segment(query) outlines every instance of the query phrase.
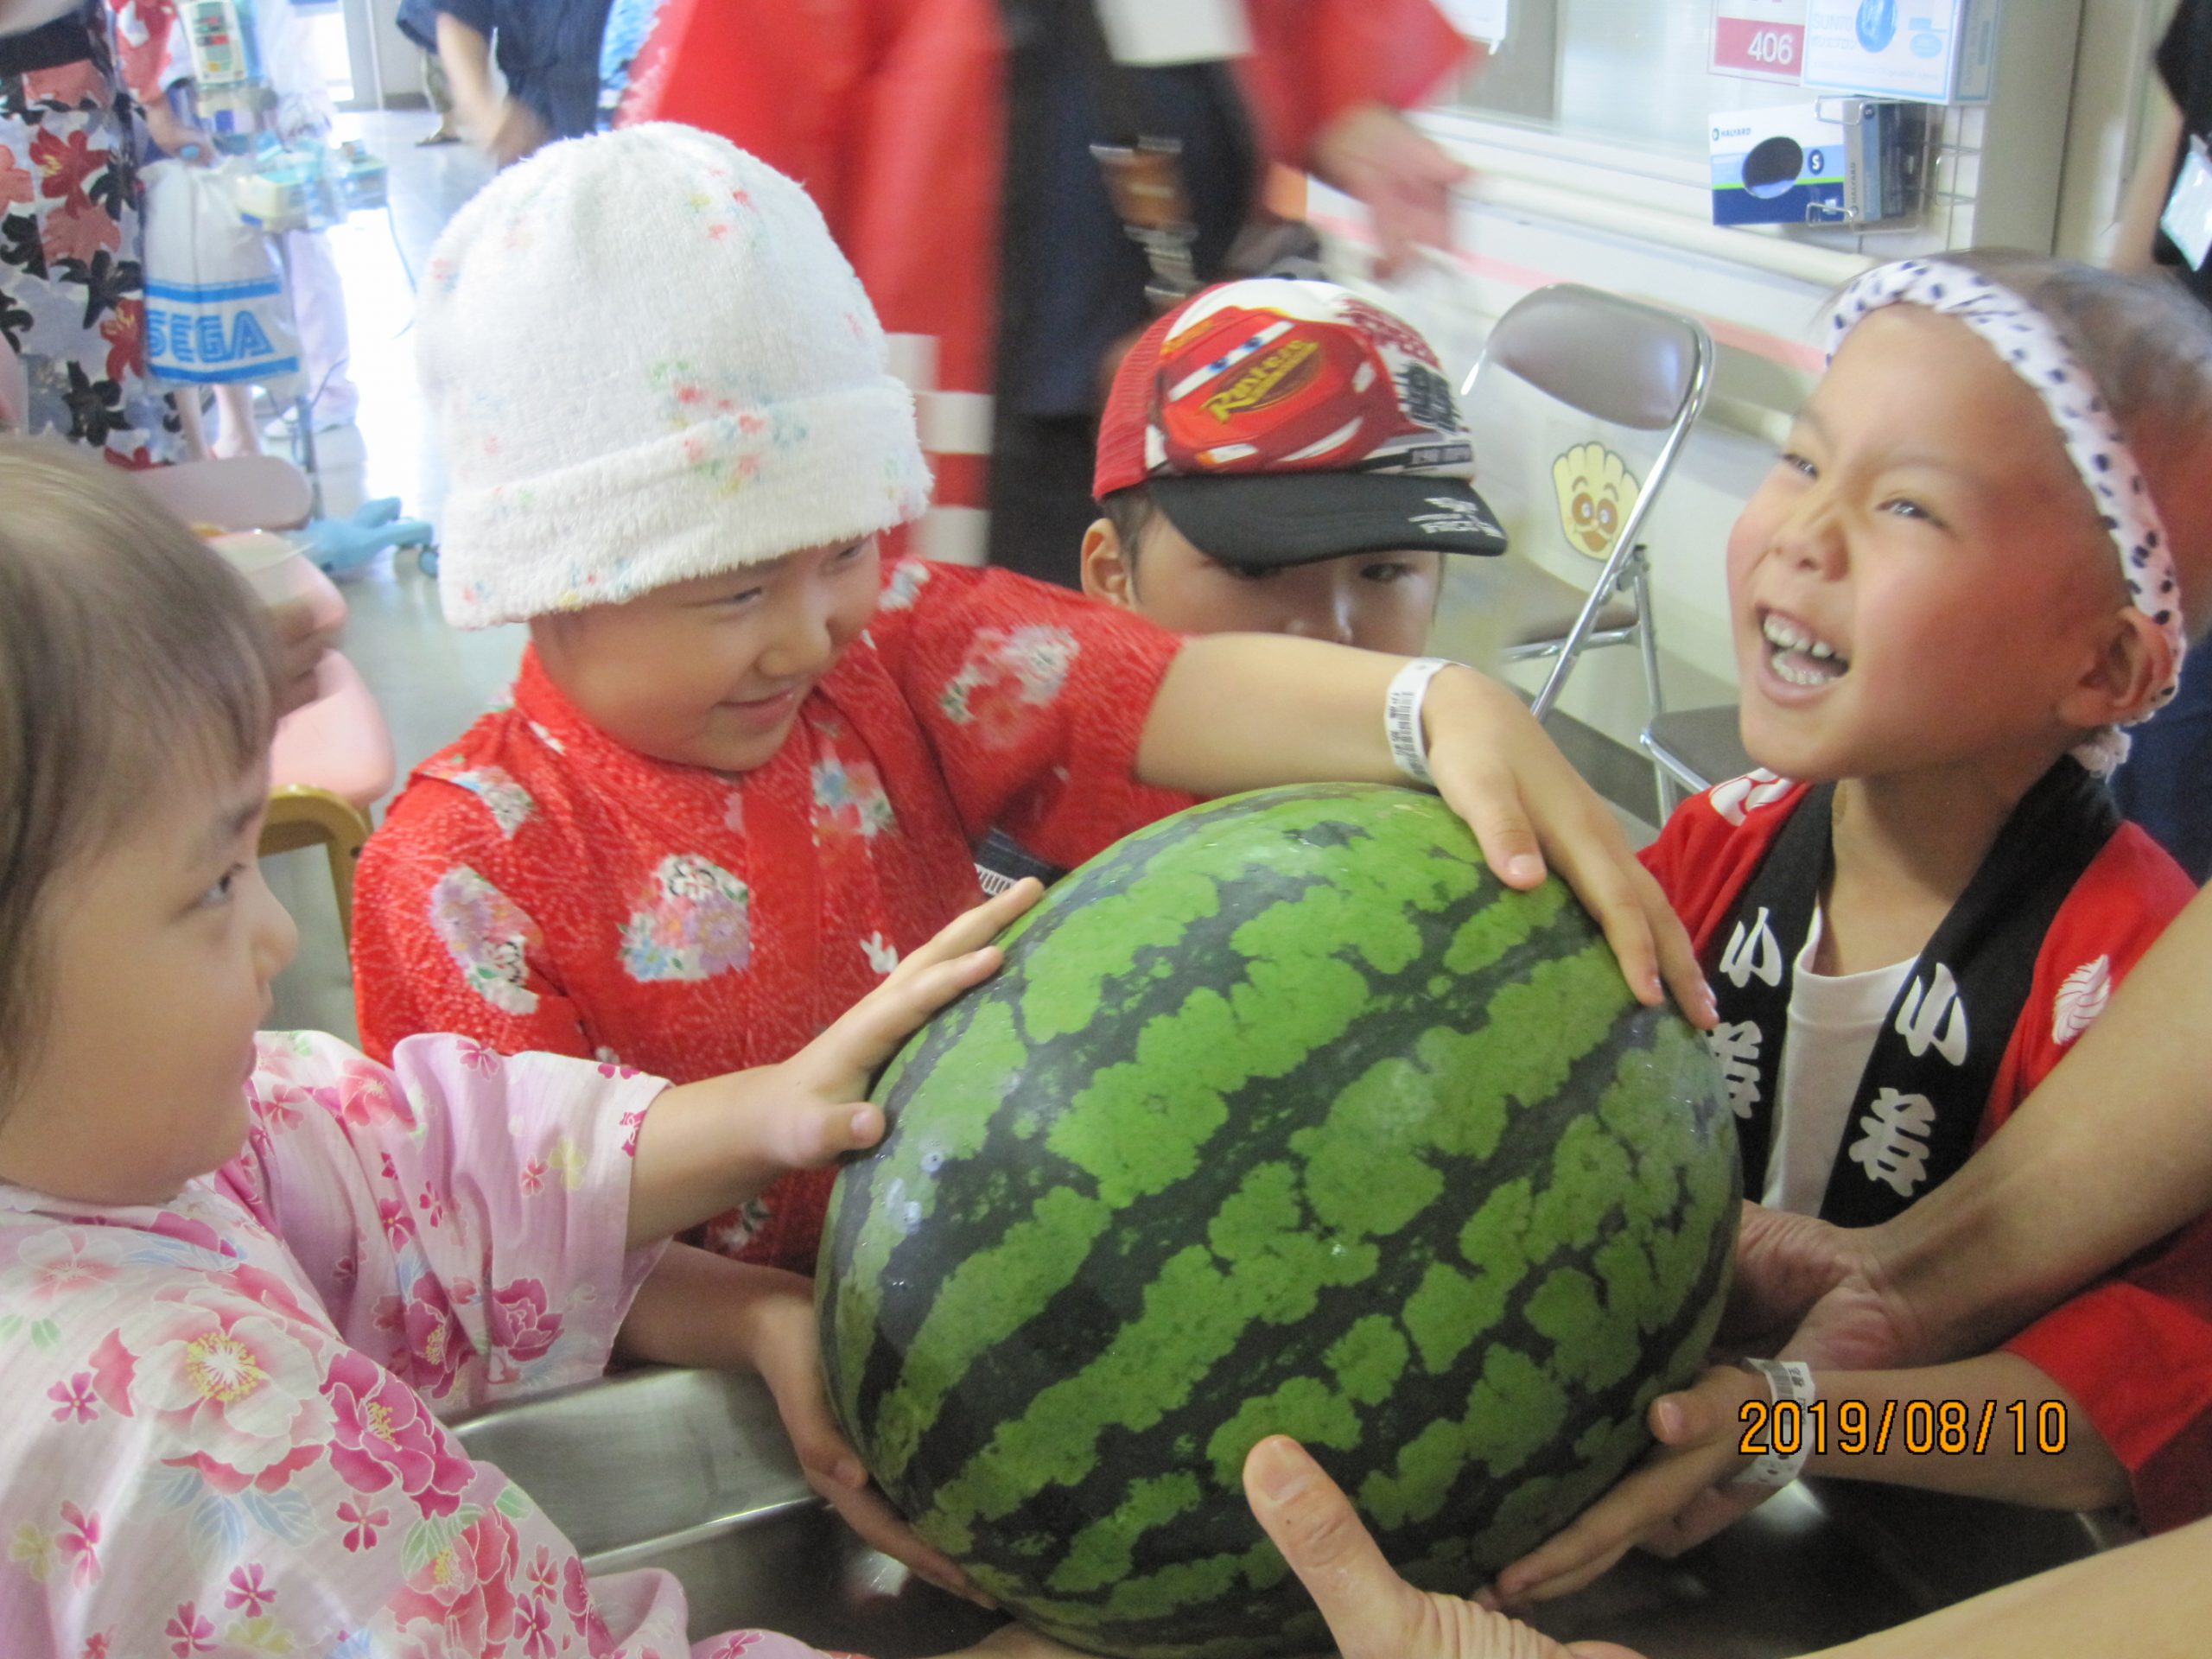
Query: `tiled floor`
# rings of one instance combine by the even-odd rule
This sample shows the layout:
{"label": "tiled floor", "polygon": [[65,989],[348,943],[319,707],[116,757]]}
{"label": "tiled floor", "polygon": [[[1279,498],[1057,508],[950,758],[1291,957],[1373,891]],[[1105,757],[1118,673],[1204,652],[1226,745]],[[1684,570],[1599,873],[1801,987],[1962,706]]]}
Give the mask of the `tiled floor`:
{"label": "tiled floor", "polygon": [[[443,224],[489,178],[487,165],[464,146],[417,149],[414,142],[432,125],[429,114],[398,112],[341,118],[340,137],[364,138],[391,168],[391,216],[359,215],[328,233],[346,289],[353,343],[352,373],[362,393],[358,429],[323,435],[320,455],[328,510],[346,513],[364,496],[399,495],[410,513],[435,518],[444,484],[418,397],[410,327],[414,281]],[[383,557],[343,582],[352,613],[342,647],[378,696],[394,734],[402,779],[413,766],[451,740],[505,690],[519,658],[524,632],[519,626],[465,633],[444,626],[433,582],[408,558]],[[274,1025],[356,1034],[350,980],[321,854],[309,851],[267,861],[270,882],[300,924],[300,954],[276,986]],[[1624,811],[1621,819],[1634,841],[1649,840],[1649,829]]]}

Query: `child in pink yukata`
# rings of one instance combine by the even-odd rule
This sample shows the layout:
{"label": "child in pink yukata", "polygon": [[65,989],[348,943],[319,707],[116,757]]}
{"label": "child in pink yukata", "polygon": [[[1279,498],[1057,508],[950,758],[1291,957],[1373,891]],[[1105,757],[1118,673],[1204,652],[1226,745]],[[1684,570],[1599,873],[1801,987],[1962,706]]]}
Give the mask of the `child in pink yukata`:
{"label": "child in pink yukata", "polygon": [[522,1491],[456,1445],[440,1416],[599,1376],[614,1354],[694,1363],[746,1364],[775,1319],[812,1320],[780,1275],[665,1241],[791,1167],[825,1163],[880,1134],[880,1114],[855,1102],[903,1033],[995,964],[986,941],[1035,896],[1030,885],[971,913],[906,959],[880,990],[783,1065],[678,1088],[615,1065],[535,1053],[506,1058],[462,1037],[418,1036],[381,1066],[324,1035],[255,1033],[295,933],[258,875],[256,842],[267,793],[272,653],[255,600],[216,555],[105,469],[16,442],[0,450],[0,1648],[12,1659],[298,1654],[383,1659],[661,1659],[809,1655],[802,1643],[753,1631],[692,1642],[681,1590],[659,1571],[589,1578],[574,1548]]}
{"label": "child in pink yukata", "polygon": [[[419,1031],[461,1031],[503,1052],[539,1049],[630,1064],[683,1083],[790,1056],[979,894],[973,860],[995,828],[1047,865],[1068,868],[1198,795],[1316,779],[1399,780],[1383,715],[1393,683],[1429,685],[1421,718],[1438,788],[1472,823],[1504,880],[1532,884],[1547,853],[1607,927],[1637,994],[1656,1002],[1662,954],[1687,1006],[1704,997],[1678,925],[1605,811],[1507,689],[1459,666],[1423,683],[1405,659],[1309,639],[1245,634],[1194,639],[1013,575],[909,559],[880,569],[875,537],[922,515],[931,491],[912,394],[890,374],[883,329],[812,204],[795,184],[723,141],[675,126],[646,126],[560,144],[504,174],[458,214],[429,262],[417,334],[453,486],[442,524],[442,603],[457,626],[528,622],[531,638],[509,708],[486,715],[417,770],[363,855],[353,947],[360,1034],[372,1057]],[[716,1250],[776,1268],[811,1270],[830,1179],[818,1171],[785,1180],[708,1233]],[[1395,479],[1436,517],[1477,506],[1463,475]]]}

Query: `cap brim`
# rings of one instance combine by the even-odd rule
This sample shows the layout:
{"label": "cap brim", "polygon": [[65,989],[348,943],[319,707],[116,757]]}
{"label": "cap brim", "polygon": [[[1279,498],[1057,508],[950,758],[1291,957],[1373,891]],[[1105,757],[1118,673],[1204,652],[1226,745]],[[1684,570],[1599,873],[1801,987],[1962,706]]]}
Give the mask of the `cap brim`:
{"label": "cap brim", "polygon": [[1359,553],[1420,550],[1471,555],[1498,555],[1506,550],[1507,539],[1487,505],[1466,482],[1455,478],[1337,472],[1152,479],[1148,483],[1153,499],[1179,531],[1205,554],[1244,569],[1286,568]]}

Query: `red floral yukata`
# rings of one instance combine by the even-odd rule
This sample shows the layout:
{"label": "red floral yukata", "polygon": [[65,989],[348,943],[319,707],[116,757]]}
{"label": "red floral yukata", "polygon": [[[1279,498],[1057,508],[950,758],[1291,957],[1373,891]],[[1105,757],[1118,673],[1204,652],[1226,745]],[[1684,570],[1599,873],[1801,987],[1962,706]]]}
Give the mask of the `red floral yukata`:
{"label": "red floral yukata", "polygon": [[[591,726],[526,654],[510,709],[489,715],[417,770],[364,854],[358,880],[353,956],[361,1040],[378,1060],[416,1032],[461,1032],[507,1053],[541,1049],[634,1066],[680,1083],[782,1060],[803,1046],[962,909],[980,900],[971,849],[996,824],[1048,861],[1071,866],[1189,799],[1135,782],[1135,751],[1160,682],[1181,641],[1139,619],[1011,575],[906,560],[890,569],[875,618],[804,703],[791,736],[767,765],[741,775],[673,765],[639,755]],[[709,1225],[709,1246],[742,1259],[811,1272],[832,1171],[789,1175],[752,1206]]]}

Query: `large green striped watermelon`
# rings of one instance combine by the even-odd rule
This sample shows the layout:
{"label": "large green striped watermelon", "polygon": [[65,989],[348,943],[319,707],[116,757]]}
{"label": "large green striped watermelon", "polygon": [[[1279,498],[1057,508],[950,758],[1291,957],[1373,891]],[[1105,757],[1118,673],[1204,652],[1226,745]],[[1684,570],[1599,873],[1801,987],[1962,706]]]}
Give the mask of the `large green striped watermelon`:
{"label": "large green striped watermelon", "polygon": [[1704,1045],[1680,1017],[1635,1005],[1596,926],[1557,881],[1522,895],[1490,875],[1462,823],[1435,798],[1398,788],[1346,785],[1269,790],[1201,806],[1132,836],[1067,879],[1008,935],[1007,967],[912,1039],[876,1087],[891,1126],[880,1148],[840,1176],[817,1280],[826,1375],[837,1416],[880,1484],[916,1528],[1026,1622],[1075,1645],[1115,1656],[1268,1655],[1321,1644],[1311,1604],[1254,1522],[1240,1489],[1248,1448],[1278,1430],[1302,1440],[1353,1496],[1392,1559],[1420,1583],[1464,1590],[1550,1533],[1618,1477],[1644,1447],[1648,1402],[1696,1374],[1717,1322],[1732,1249],[1739,1185],[1732,1123]]}

